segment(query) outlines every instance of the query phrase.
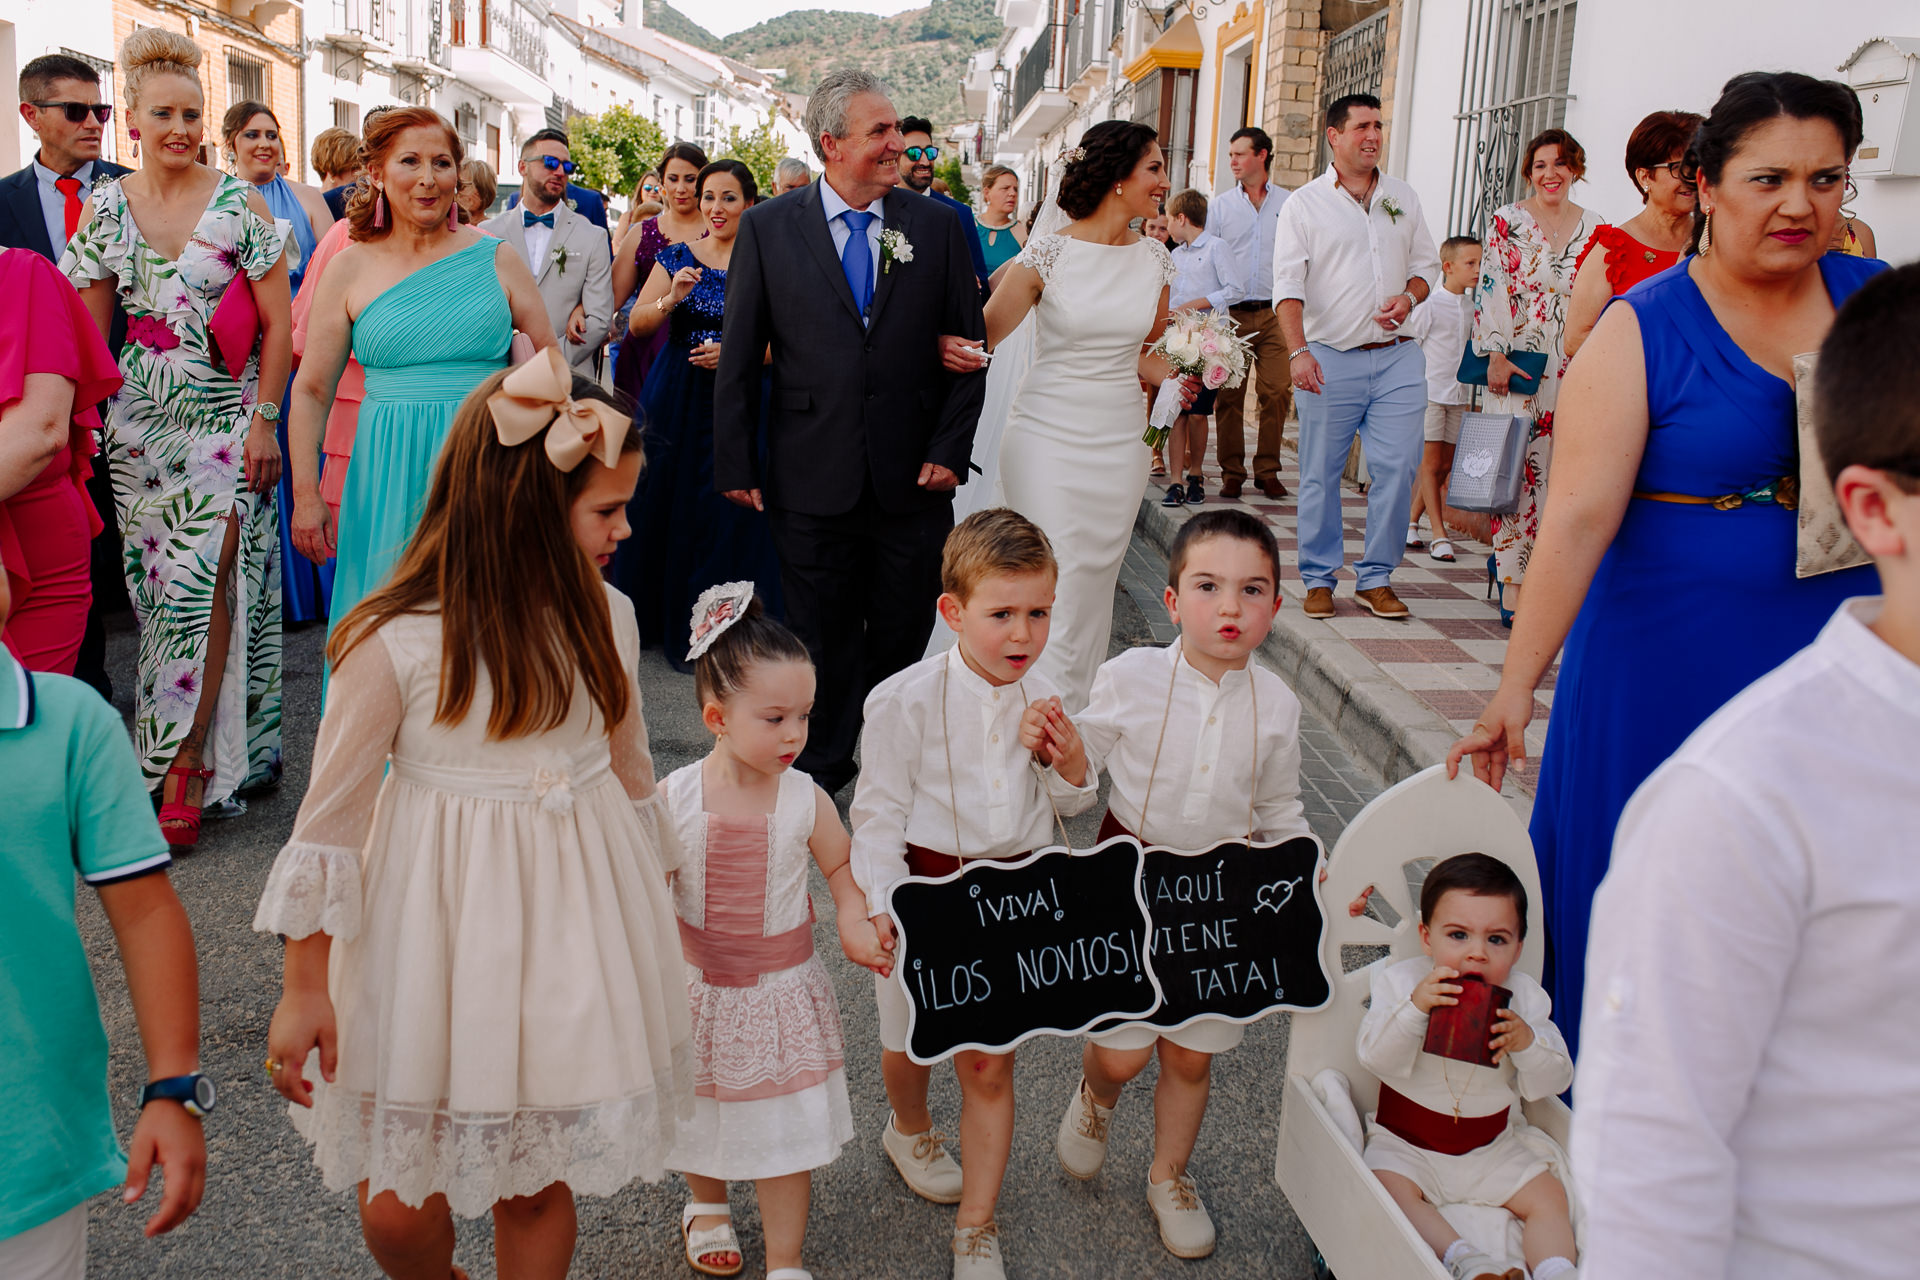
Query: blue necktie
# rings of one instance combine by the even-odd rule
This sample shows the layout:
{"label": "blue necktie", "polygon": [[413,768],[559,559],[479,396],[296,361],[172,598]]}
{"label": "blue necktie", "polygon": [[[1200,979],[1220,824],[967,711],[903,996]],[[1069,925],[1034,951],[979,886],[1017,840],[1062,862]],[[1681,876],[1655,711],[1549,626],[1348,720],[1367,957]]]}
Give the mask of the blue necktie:
{"label": "blue necktie", "polygon": [[537,224],[546,226],[550,231],[554,225],[554,216],[552,212],[542,215],[535,215],[528,211],[523,211],[524,227],[529,228]]}
{"label": "blue necktie", "polygon": [[842,251],[842,266],[858,310],[864,321],[873,293],[873,267],[872,252],[866,232],[876,215],[868,212],[848,210],[839,215],[851,232]]}

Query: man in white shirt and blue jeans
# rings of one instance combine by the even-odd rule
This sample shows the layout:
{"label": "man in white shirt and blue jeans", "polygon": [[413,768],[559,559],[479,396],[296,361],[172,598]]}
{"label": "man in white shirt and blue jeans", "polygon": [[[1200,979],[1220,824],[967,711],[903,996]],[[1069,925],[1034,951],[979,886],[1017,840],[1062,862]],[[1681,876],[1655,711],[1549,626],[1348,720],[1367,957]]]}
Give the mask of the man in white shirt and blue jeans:
{"label": "man in white shirt and blue jeans", "polygon": [[1383,136],[1379,100],[1356,93],[1333,101],[1327,112],[1327,136],[1334,160],[1327,173],[1297,190],[1281,210],[1274,238],[1273,292],[1299,413],[1301,484],[1297,521],[1301,575],[1307,587],[1305,615],[1325,620],[1334,616],[1333,586],[1344,559],[1339,481],[1357,432],[1363,443],[1371,476],[1364,551],[1358,564],[1356,599],[1379,618],[1406,619],[1410,612],[1394,593],[1389,581],[1403,554],[1402,530],[1408,519],[1413,479],[1423,450],[1423,421],[1427,398],[1424,360],[1419,345],[1398,331],[1414,307],[1429,294],[1439,271],[1438,255],[1411,186],[1377,171]]}

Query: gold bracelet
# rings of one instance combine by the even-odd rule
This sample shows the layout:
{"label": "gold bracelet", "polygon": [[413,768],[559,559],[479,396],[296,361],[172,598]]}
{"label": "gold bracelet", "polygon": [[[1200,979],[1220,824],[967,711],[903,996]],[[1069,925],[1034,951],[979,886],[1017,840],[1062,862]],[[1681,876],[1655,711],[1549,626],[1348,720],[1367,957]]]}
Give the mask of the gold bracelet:
{"label": "gold bracelet", "polygon": [[654,305],[656,312],[662,315],[668,314],[672,308],[666,304],[672,299],[670,293],[659,298]]}

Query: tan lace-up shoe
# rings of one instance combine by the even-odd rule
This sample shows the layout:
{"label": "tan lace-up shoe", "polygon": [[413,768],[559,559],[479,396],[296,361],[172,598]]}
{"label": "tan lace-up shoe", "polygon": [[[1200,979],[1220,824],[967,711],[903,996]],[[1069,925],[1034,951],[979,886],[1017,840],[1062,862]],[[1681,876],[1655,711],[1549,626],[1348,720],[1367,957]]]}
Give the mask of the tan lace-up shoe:
{"label": "tan lace-up shoe", "polygon": [[882,1133],[883,1149],[909,1187],[918,1195],[934,1203],[955,1205],[961,1199],[962,1175],[960,1166],[944,1149],[945,1134],[935,1128],[917,1135],[901,1134],[891,1113]]}
{"label": "tan lace-up shoe", "polygon": [[1306,617],[1322,620],[1331,619],[1335,614],[1332,588],[1315,587],[1308,589],[1303,606],[1303,611]]}
{"label": "tan lace-up shoe", "polygon": [[1183,1172],[1166,1181],[1148,1183],[1148,1199],[1156,1217],[1163,1246],[1177,1257],[1195,1259],[1206,1257],[1214,1251],[1216,1243],[1215,1227],[1197,1192],[1193,1179]]}
{"label": "tan lace-up shoe", "polygon": [[1410,617],[1410,610],[1396,595],[1390,586],[1383,585],[1372,589],[1356,592],[1355,599],[1378,617],[1395,620],[1403,620]]}
{"label": "tan lace-up shoe", "polygon": [[1099,1105],[1092,1097],[1082,1077],[1059,1126],[1055,1151],[1064,1170],[1075,1178],[1088,1181],[1100,1172],[1107,1154],[1108,1125],[1114,1109]]}
{"label": "tan lace-up shoe", "polygon": [[997,1223],[990,1223],[976,1227],[956,1227],[952,1240],[953,1264],[953,1280],[1006,1280],[1006,1275],[999,1251]]}

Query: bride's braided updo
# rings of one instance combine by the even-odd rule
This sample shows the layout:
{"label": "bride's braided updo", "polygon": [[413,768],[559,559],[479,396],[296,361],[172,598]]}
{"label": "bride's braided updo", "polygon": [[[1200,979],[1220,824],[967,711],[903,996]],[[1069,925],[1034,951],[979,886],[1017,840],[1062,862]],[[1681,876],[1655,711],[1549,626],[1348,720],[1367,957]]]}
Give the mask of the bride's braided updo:
{"label": "bride's braided updo", "polygon": [[1077,148],[1081,155],[1069,163],[1062,176],[1057,201],[1067,217],[1077,220],[1091,216],[1106,196],[1130,175],[1157,140],[1157,130],[1145,125],[1133,122],[1110,120],[1093,125],[1081,138]]}

